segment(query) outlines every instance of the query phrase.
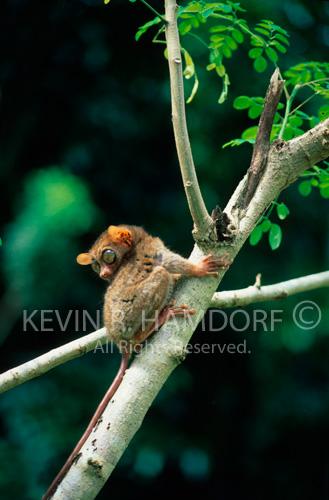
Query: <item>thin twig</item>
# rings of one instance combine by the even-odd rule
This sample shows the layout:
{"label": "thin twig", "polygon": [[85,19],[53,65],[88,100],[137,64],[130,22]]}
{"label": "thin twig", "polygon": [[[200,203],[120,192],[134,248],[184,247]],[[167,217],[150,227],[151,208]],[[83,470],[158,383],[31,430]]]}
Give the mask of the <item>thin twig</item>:
{"label": "thin twig", "polygon": [[144,0],[139,0],[149,9],[158,17],[159,17],[165,26],[167,24],[167,20],[161,15],[149,4]]}

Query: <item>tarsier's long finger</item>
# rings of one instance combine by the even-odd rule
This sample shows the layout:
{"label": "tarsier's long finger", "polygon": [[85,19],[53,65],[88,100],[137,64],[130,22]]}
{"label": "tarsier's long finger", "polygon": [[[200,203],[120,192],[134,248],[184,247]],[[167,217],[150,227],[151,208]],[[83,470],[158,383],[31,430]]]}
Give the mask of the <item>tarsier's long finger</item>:
{"label": "tarsier's long finger", "polygon": [[211,271],[214,270],[222,269],[226,269],[231,265],[233,261],[231,260],[229,261],[224,261],[226,262],[218,261],[209,261],[208,266],[207,264],[207,269]]}
{"label": "tarsier's long finger", "polygon": [[201,260],[201,262],[208,262],[214,255],[213,251],[212,253],[211,251],[206,257]]}
{"label": "tarsier's long finger", "polygon": [[207,262],[207,267],[209,268],[223,265],[227,265],[227,264],[232,261],[223,261],[219,259],[218,260],[213,259],[213,260]]}
{"label": "tarsier's long finger", "polygon": [[206,264],[213,263],[220,263],[224,261],[229,255],[230,254],[226,253],[222,256],[219,258],[213,259],[212,257],[214,256],[213,252],[211,252],[200,262],[204,263],[208,263]]}
{"label": "tarsier's long finger", "polygon": [[185,310],[188,309],[188,305],[184,304],[180,306],[171,307],[170,309],[173,311],[183,309]]}
{"label": "tarsier's long finger", "polygon": [[188,305],[184,304],[183,305],[174,307],[171,307],[168,311],[169,318],[171,316],[187,316],[190,314],[195,314],[196,311],[193,309],[188,310]]}

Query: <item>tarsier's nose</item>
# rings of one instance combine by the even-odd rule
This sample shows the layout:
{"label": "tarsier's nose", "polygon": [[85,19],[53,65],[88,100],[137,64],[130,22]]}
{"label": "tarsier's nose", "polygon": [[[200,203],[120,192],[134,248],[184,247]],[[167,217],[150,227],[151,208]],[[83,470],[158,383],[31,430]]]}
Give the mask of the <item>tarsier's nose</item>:
{"label": "tarsier's nose", "polygon": [[100,274],[99,274],[101,278],[107,280],[111,280],[112,276],[112,272],[107,266],[103,266],[101,269]]}

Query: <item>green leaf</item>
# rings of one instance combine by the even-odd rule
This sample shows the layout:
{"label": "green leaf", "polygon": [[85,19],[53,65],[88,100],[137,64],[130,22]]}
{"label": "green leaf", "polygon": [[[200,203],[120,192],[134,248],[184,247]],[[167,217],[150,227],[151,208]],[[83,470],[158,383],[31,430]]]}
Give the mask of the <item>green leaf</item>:
{"label": "green leaf", "polygon": [[197,18],[198,17],[193,16],[190,21],[191,21],[191,23],[194,28],[198,28],[200,23],[199,22]]}
{"label": "green leaf", "polygon": [[225,42],[228,47],[232,50],[236,50],[238,46],[237,45],[236,41],[231,37],[230,36],[226,36],[225,38]]}
{"label": "green leaf", "polygon": [[227,32],[228,29],[227,26],[219,25],[218,25],[211,27],[209,31],[210,33],[223,32]]}
{"label": "green leaf", "polygon": [[253,119],[257,118],[261,115],[263,107],[261,105],[255,104],[251,106],[248,112],[248,114],[249,118]]}
{"label": "green leaf", "polygon": [[227,97],[227,90],[225,89],[223,89],[218,100],[218,104],[222,104],[226,101]]}
{"label": "green leaf", "polygon": [[211,63],[215,63],[218,67],[219,66],[222,64],[222,57],[219,53],[218,49],[217,49],[210,51],[209,58]]}
{"label": "green leaf", "polygon": [[191,12],[195,13],[199,12],[203,9],[203,5],[202,7],[201,3],[192,3],[185,8],[184,7],[184,12]]}
{"label": "green leaf", "polygon": [[232,55],[231,50],[227,45],[223,45],[222,48],[223,55],[227,58],[230,58]]}
{"label": "green leaf", "polygon": [[135,40],[138,41],[141,36],[151,27],[155,25],[160,23],[161,21],[159,17],[157,17],[151,21],[148,22],[139,28],[135,36]]}
{"label": "green leaf", "polygon": [[191,21],[189,20],[185,20],[187,21],[183,21],[179,26],[179,31],[182,36],[189,32],[191,30],[192,26]]}
{"label": "green leaf", "polygon": [[320,71],[316,71],[314,74],[314,79],[318,80],[319,79],[324,79],[326,78],[326,74],[324,72]]}
{"label": "green leaf", "polygon": [[234,108],[239,110],[243,109],[246,109],[252,106],[253,102],[251,98],[247,96],[239,96],[234,100],[233,105]]}
{"label": "green leaf", "polygon": [[322,188],[320,189],[320,193],[323,198],[328,199],[329,199],[329,186],[328,186],[324,188]]}
{"label": "green leaf", "polygon": [[270,137],[270,141],[271,143],[274,139],[278,138],[279,134],[281,130],[281,125],[273,125]]}
{"label": "green leaf", "polygon": [[301,182],[298,187],[299,193],[303,196],[307,196],[311,193],[312,187],[310,179],[305,181]]}
{"label": "green leaf", "polygon": [[259,33],[260,33],[266,36],[269,36],[270,32],[262,28],[256,27],[255,30],[256,31]]}
{"label": "green leaf", "polygon": [[243,139],[236,139],[232,140],[227,143],[226,143],[222,146],[222,150],[223,149],[229,146],[234,147],[234,146],[238,146],[242,144],[247,142],[249,143],[250,141]]}
{"label": "green leaf", "polygon": [[209,71],[216,68],[216,64],[214,63],[210,63],[212,64],[207,65],[206,70]]}
{"label": "green leaf", "polygon": [[228,14],[228,13],[232,12],[232,7],[231,5],[227,5],[223,3],[217,3],[215,4],[211,4],[216,6],[216,10],[219,10],[224,12]]}
{"label": "green leaf", "polygon": [[289,214],[290,212],[287,206],[286,206],[283,202],[276,206],[277,210],[277,213],[280,220],[284,220]]}
{"label": "green leaf", "polygon": [[248,140],[255,139],[257,134],[258,127],[256,126],[246,129],[242,134],[242,138]]}
{"label": "green leaf", "polygon": [[259,227],[261,228],[263,232],[268,232],[270,230],[271,226],[271,222],[267,219],[265,219],[260,225]]}
{"label": "green leaf", "polygon": [[258,39],[261,37],[254,38],[256,37],[252,37],[250,42],[252,46],[265,48],[266,44],[266,42],[265,41],[261,39],[262,40]]}
{"label": "green leaf", "polygon": [[277,53],[272,47],[269,47],[265,49],[265,51],[268,57],[271,61],[276,62],[278,61],[279,57]]}
{"label": "green leaf", "polygon": [[203,17],[204,16],[200,13],[198,14],[197,15],[198,20],[202,23],[206,23],[207,21],[207,19]]}
{"label": "green leaf", "polygon": [[295,116],[291,116],[289,119],[289,123],[294,127],[301,127],[299,126],[303,125],[303,119],[301,117]]}
{"label": "green leaf", "polygon": [[309,120],[310,118],[311,117],[304,112],[300,110],[296,110],[295,113],[295,115],[300,116],[302,119]]}
{"label": "green leaf", "polygon": [[223,65],[219,65],[221,66],[216,66],[216,71],[219,76],[222,77],[225,75],[226,71],[225,66]]}
{"label": "green leaf", "polygon": [[223,35],[216,34],[214,36],[213,34],[210,38],[211,41],[216,43],[220,43],[224,42],[225,36],[225,35],[221,34]]}
{"label": "green leaf", "polygon": [[244,39],[243,35],[239,30],[235,29],[233,29],[232,34],[233,38],[235,39],[237,43],[243,43]]}
{"label": "green leaf", "polygon": [[207,9],[202,12],[202,15],[205,19],[209,17],[216,9],[216,7],[212,7]]}
{"label": "green leaf", "polygon": [[276,39],[288,45],[290,45],[289,42],[286,37],[280,34],[276,33],[274,37],[274,39]]}
{"label": "green leaf", "polygon": [[190,55],[186,50],[187,49],[183,49],[183,52],[185,60],[185,65],[186,65],[185,69],[183,73],[186,79],[190,79],[195,73],[195,67],[192,59]]}
{"label": "green leaf", "polygon": [[267,67],[267,63],[266,59],[262,56],[260,56],[254,60],[254,69],[259,73],[261,73],[265,71]]}
{"label": "green leaf", "polygon": [[254,48],[249,51],[248,55],[251,59],[255,59],[262,55],[263,49],[264,48]]}
{"label": "green leaf", "polygon": [[192,101],[197,91],[199,84],[199,82],[196,73],[194,73],[194,77],[195,79],[193,87],[190,95],[186,102],[188,104]]}
{"label": "green leaf", "polygon": [[312,77],[312,75],[311,71],[304,71],[301,76],[301,80],[303,83],[307,83],[307,82],[311,81]]}
{"label": "green leaf", "polygon": [[235,3],[228,0],[227,1],[226,3],[232,7],[233,7],[234,10],[242,12],[246,12],[246,10],[241,7],[240,4],[241,3]]}
{"label": "green leaf", "polygon": [[262,228],[258,225],[253,230],[250,235],[249,240],[250,245],[253,246],[257,245],[261,239],[263,234],[263,232]]}
{"label": "green leaf", "polygon": [[272,29],[272,25],[274,24],[270,21],[266,21],[264,20],[263,22],[257,23],[257,26],[262,27],[266,29],[271,31]]}
{"label": "green leaf", "polygon": [[329,117],[329,105],[324,105],[320,107],[318,111],[318,116],[321,121],[322,121]]}
{"label": "green leaf", "polygon": [[286,53],[287,49],[281,44],[278,41],[274,39],[275,40],[272,40],[271,44],[275,46],[277,50],[281,52],[282,53]]}
{"label": "green leaf", "polygon": [[228,87],[230,84],[229,78],[227,74],[225,74],[223,80],[223,89],[219,98],[218,103],[221,104],[227,99],[228,91]]}
{"label": "green leaf", "polygon": [[280,246],[282,239],[282,231],[279,225],[275,224],[272,223],[271,226],[269,234],[269,243],[272,250],[276,250]]}

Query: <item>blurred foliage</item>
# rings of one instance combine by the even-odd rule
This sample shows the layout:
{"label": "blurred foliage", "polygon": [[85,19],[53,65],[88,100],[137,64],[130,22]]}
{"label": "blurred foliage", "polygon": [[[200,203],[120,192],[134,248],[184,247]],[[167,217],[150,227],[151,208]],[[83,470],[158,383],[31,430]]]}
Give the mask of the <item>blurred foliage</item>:
{"label": "blurred foliage", "polygon": [[[103,0],[67,0],[41,3],[34,0],[3,0],[1,7],[0,25],[1,123],[0,147],[1,155],[1,293],[2,370],[9,369],[85,333],[80,318],[85,309],[94,319],[101,308],[104,285],[90,270],[75,265],[76,254],[87,249],[104,226],[125,222],[142,225],[185,256],[192,248],[191,222],[178,169],[170,115],[170,97],[166,62],[161,44],[152,44],[153,33],[146,29],[136,44],[135,35],[151,16],[141,3],[113,2],[104,7]],[[326,498],[328,489],[328,411],[329,403],[328,294],[321,289],[279,303],[257,304],[240,311],[229,310],[230,325],[222,329],[222,315],[208,316],[193,338],[193,344],[246,344],[247,354],[192,353],[167,382],[100,497],[143,495],[144,499],[173,494],[196,495],[211,499]],[[75,360],[0,396],[0,497],[4,499],[35,500],[42,495],[79,438],[120,363],[118,354],[110,354],[109,358],[98,352]],[[235,149],[221,147],[255,125],[273,68],[258,59],[269,55],[259,46],[248,47],[235,32],[209,32],[212,13],[207,12],[203,25],[207,30],[212,43],[230,45],[235,57],[222,54],[231,87],[225,101],[218,105],[224,74],[218,58],[209,61],[209,50],[182,25],[186,70],[186,96],[192,95],[197,79],[200,87],[187,107],[189,131],[202,191],[209,211],[217,204],[223,207],[250,164],[252,139]],[[263,285],[329,269],[327,170],[326,164],[308,171],[299,183],[286,190],[261,222],[261,239],[256,247],[246,244],[222,284],[223,289],[243,288],[253,283],[257,273],[261,272]],[[289,49],[278,59],[281,71],[288,71],[291,84],[302,66],[306,84],[309,60],[325,66],[329,42],[328,2],[288,1],[274,5],[272,1],[245,0],[241,5],[248,28],[270,19],[289,33]],[[315,330],[300,330],[292,320],[292,312],[300,300],[312,300],[320,307],[323,318]],[[317,94],[304,105],[302,113],[288,118],[286,129],[313,126],[308,118],[324,119],[329,112]],[[40,314],[32,317],[39,330],[23,329],[23,311],[47,309],[49,331],[40,331]],[[281,244],[274,257],[262,233],[269,235],[274,225],[282,228]],[[261,322],[246,327],[246,314],[257,317],[259,309],[267,315],[266,330]],[[296,108],[310,97],[308,85],[295,95]],[[72,312],[67,328],[62,329],[56,311],[63,324]],[[277,245],[277,229],[272,230],[272,245]],[[271,315],[281,320],[271,326]],[[248,98],[237,106],[239,95]],[[151,4],[160,12],[164,5]],[[239,50],[233,49],[232,40],[239,44]]]}
{"label": "blurred foliage", "polygon": [[[98,211],[90,197],[88,190],[83,180],[58,167],[52,167],[44,170],[33,171],[26,176],[24,189],[17,204],[15,221],[6,228],[3,252],[4,273],[7,281],[7,287],[14,291],[21,296],[20,302],[26,306],[31,306],[31,298],[41,309],[51,305],[54,288],[60,296],[71,285],[72,279],[69,272],[68,255],[74,252],[77,237],[91,229],[96,222]],[[31,296],[31,289],[36,292]]]}

